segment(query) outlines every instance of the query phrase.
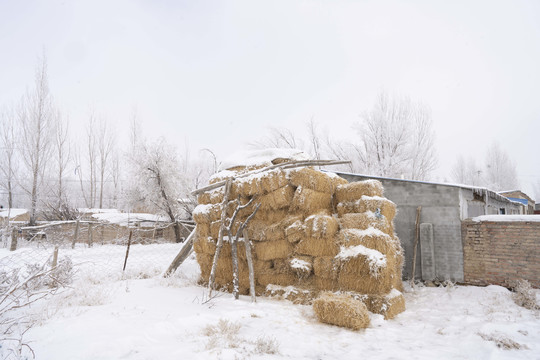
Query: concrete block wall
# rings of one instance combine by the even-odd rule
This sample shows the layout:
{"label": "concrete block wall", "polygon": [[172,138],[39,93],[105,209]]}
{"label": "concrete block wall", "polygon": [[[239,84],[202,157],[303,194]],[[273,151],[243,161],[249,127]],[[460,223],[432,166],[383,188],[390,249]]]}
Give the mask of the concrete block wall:
{"label": "concrete block wall", "polygon": [[463,222],[462,228],[464,261],[464,283],[475,285],[483,285],[494,284],[504,286],[508,286],[508,280],[517,279],[527,279],[535,288],[540,288],[540,222],[530,222],[522,221],[510,222],[506,221],[496,222],[491,221],[477,222],[469,220]]}

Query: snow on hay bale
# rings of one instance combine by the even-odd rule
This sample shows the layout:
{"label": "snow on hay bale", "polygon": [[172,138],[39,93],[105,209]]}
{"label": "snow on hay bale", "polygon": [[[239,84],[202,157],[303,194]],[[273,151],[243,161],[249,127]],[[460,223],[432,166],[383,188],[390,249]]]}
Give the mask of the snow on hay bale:
{"label": "snow on hay bale", "polygon": [[368,327],[370,323],[369,314],[365,304],[361,301],[357,300],[346,294],[337,294],[326,292],[320,295],[314,302],[313,307],[316,315],[321,322],[357,330],[363,329]]}
{"label": "snow on hay bale", "polygon": [[[252,199],[252,204],[238,214],[237,221],[245,221],[257,204],[261,206],[248,225],[247,230],[252,247],[257,293],[276,295],[298,302],[310,302],[322,291],[354,292],[366,303],[370,311],[380,313],[389,319],[405,309],[403,297],[394,296],[398,290],[402,290],[401,273],[403,254],[399,241],[394,233],[392,224],[396,209],[395,204],[383,197],[383,189],[380,182],[372,180],[350,184],[336,175],[306,167],[292,170],[274,169],[251,174],[248,170],[289,161],[283,157],[274,162],[269,160],[260,166],[248,161],[244,165],[230,167],[212,177],[212,182],[238,176],[244,176],[233,181],[226,216],[231,216],[237,204],[234,196],[241,196],[241,203],[245,204]],[[221,204],[224,195],[222,188],[201,194],[193,216],[198,226],[198,236],[194,244],[204,281],[208,280],[221,223]],[[230,242],[226,236],[218,265],[216,284],[228,290],[232,289],[232,267],[223,263],[232,263]],[[244,294],[248,286],[248,271],[243,238],[238,243],[240,291]],[[292,294],[301,294],[299,301]],[[233,224],[233,232],[239,225]],[[284,290],[271,286],[282,286]]]}

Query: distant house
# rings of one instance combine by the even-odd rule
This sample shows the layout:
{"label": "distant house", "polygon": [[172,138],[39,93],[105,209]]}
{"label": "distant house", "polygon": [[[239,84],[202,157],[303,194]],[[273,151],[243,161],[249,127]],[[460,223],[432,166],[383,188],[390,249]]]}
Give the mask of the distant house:
{"label": "distant house", "polygon": [[538,214],[540,215],[540,203],[536,203],[535,206],[535,212],[533,213]]}
{"label": "distant house", "polygon": [[404,278],[411,278],[413,257],[416,229],[415,225],[417,208],[421,205],[419,246],[417,252],[415,275],[415,279],[432,280],[449,280],[460,282],[464,280],[462,233],[462,220],[482,215],[495,214],[523,214],[525,210],[521,202],[512,201],[501,195],[488,189],[463,185],[458,185],[397,179],[337,172],[337,174],[351,182],[372,179],[381,181],[385,190],[385,197],[397,204],[397,214],[394,220],[395,230],[405,251],[405,262],[403,272]]}
{"label": "distant house", "polygon": [[535,210],[535,201],[531,199],[528,195],[519,190],[512,190],[510,191],[505,191],[499,192],[499,194],[504,196],[513,201],[516,201],[521,203],[525,205],[526,207],[526,214],[534,214]]}

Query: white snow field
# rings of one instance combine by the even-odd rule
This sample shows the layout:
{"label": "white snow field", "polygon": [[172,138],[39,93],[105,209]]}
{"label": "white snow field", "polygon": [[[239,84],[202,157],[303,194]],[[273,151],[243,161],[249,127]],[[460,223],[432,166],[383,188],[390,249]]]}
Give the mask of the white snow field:
{"label": "white snow field", "polygon": [[123,275],[117,269],[109,273],[81,272],[70,288],[26,310],[36,323],[24,336],[38,360],[159,359],[441,359],[540,359],[540,313],[515,306],[508,290],[498,286],[479,287],[467,286],[428,287],[418,286],[413,290],[407,285],[405,294],[407,311],[386,322],[379,314],[371,316],[371,326],[365,330],[355,331],[319,323],[310,306],[294,305],[287,301],[259,297],[254,305],[246,295],[235,301],[229,293],[220,293],[210,300],[206,289],[197,285],[199,270],[193,254],[170,279],[164,279],[159,276],[140,279],[155,274],[154,268],[148,273],[141,269]]}

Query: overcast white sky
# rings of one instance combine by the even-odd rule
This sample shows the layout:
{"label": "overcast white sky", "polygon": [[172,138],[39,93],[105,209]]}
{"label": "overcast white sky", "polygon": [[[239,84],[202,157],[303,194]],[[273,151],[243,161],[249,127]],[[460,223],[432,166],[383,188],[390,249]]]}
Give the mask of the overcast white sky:
{"label": "overcast white sky", "polygon": [[312,1],[278,0],[256,1],[0,1],[0,106],[17,101],[32,82],[38,57],[44,48],[48,59],[50,85],[57,102],[72,121],[74,131],[85,121],[92,107],[120,129],[126,129],[134,107],[149,136],[163,135],[181,144],[187,139],[192,149],[211,148],[223,157],[239,148],[248,137],[261,137],[268,126],[285,126],[299,131],[311,117],[335,137],[353,137],[352,126],[381,90],[405,95],[429,105],[432,109],[440,158],[439,180],[447,179],[457,154],[474,154],[481,161],[489,144],[495,139],[517,163],[522,188],[534,195],[531,184],[540,178],[539,142],[540,132],[540,1]]}

